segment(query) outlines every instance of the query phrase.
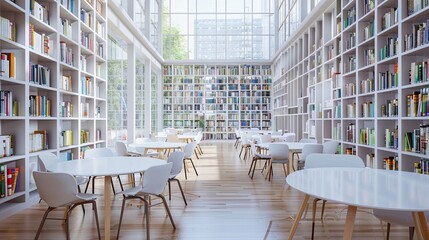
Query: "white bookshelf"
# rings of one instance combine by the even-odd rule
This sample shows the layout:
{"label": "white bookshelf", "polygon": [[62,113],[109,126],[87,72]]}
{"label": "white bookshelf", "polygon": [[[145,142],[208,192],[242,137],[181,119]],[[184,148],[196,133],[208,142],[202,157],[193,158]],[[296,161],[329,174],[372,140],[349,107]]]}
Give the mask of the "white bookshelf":
{"label": "white bookshelf", "polygon": [[[428,21],[429,6],[424,5],[410,11],[408,4],[413,8],[412,1],[399,1],[389,0],[379,1],[331,0],[319,4],[303,23],[302,27],[291,39],[278,54],[273,63],[273,93],[275,129],[283,129],[297,133],[298,139],[304,137],[314,138],[321,142],[331,139],[340,140],[342,153],[355,153],[365,160],[370,154],[375,156],[371,167],[380,168],[387,167],[396,159],[398,170],[412,171],[420,161],[429,159],[429,153],[408,148],[406,134],[420,132],[423,139],[429,122],[428,107],[419,114],[408,113],[413,98],[422,98],[421,104],[416,106],[417,111],[428,106],[427,97],[429,82],[427,75],[427,68],[429,52],[429,39],[424,39],[423,43],[405,44],[411,33],[417,34],[417,30],[426,31],[422,38],[429,32],[423,25]],[[418,76],[419,69],[426,71],[423,80],[410,79]],[[398,138],[387,143],[385,139],[392,139]],[[388,75],[391,81],[386,81]],[[422,146],[426,143],[421,141]]]}
{"label": "white bookshelf", "polygon": [[199,123],[200,118],[204,123],[203,130],[205,139],[230,139],[235,138],[235,130],[241,128],[255,128],[266,130],[271,128],[271,69],[269,65],[173,65],[164,65],[164,127],[185,128],[194,128],[203,127]]}
{"label": "white bookshelf", "polygon": [[[18,108],[14,115],[0,117],[0,135],[13,135],[14,155],[0,158],[0,165],[19,168],[20,172],[18,178],[19,185],[13,195],[0,198],[0,211],[5,217],[26,207],[38,200],[36,188],[30,172],[37,169],[37,158],[40,153],[48,151],[63,157],[68,153],[73,155],[73,159],[79,159],[81,151],[88,147],[106,146],[107,116],[107,66],[106,55],[107,40],[106,1],[84,0],[39,1],[50,8],[48,15],[37,7],[36,1],[17,0],[13,2],[9,0],[0,0],[0,16],[15,24],[16,40],[0,34],[0,49],[1,53],[14,52],[16,72],[15,77],[0,76],[0,90],[13,92],[12,100],[16,100]],[[42,143],[32,140],[34,131],[46,131],[46,140]],[[71,130],[72,140],[66,143],[61,136],[62,131]],[[49,101],[48,106],[39,105],[39,109],[34,111],[32,98],[36,103]],[[36,70],[40,75],[43,68],[48,69],[40,79],[34,78]],[[81,15],[81,9],[88,13],[84,22]],[[39,35],[42,41],[38,43]],[[81,130],[86,133],[81,135]],[[31,31],[35,32],[34,37]]]}

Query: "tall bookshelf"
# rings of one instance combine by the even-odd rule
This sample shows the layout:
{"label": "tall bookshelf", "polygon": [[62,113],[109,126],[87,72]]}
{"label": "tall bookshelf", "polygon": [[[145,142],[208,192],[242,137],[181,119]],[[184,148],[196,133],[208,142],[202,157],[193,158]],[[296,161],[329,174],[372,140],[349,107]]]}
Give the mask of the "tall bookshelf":
{"label": "tall bookshelf", "polygon": [[163,91],[164,95],[164,127],[185,128],[203,128],[204,139],[230,139],[235,138],[235,130],[241,128],[255,128],[266,130],[271,128],[271,69],[269,65],[172,65],[164,65]]}
{"label": "tall bookshelf", "polygon": [[0,136],[12,135],[12,155],[0,157],[0,165],[19,170],[14,193],[0,198],[0,214],[7,216],[34,203],[38,198],[37,190],[32,177],[32,171],[37,170],[37,158],[40,153],[51,152],[66,160],[79,159],[84,148],[106,146],[107,116],[107,63],[106,59],[107,37],[106,2],[98,0],[70,0],[52,1],[0,0],[1,21],[11,27],[0,30],[0,51],[2,55],[2,72],[0,78],[1,101]]}
{"label": "tall bookshelf", "polygon": [[340,151],[344,153],[356,154],[366,161],[368,167],[408,171],[419,171],[429,158],[428,146],[429,134],[429,105],[428,101],[429,75],[428,69],[429,43],[428,15],[429,5],[419,1],[369,0],[364,1],[348,0],[333,0],[320,3],[303,23],[302,28],[293,35],[276,57],[273,63],[273,97],[274,129],[283,129],[297,133],[298,138],[307,137],[316,139],[320,142],[332,139],[341,142]]}

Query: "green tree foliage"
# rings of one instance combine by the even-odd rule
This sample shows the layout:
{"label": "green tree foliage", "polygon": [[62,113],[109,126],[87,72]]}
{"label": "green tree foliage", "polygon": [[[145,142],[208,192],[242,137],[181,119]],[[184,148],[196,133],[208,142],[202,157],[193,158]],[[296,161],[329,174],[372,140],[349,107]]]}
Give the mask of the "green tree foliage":
{"label": "green tree foliage", "polygon": [[187,48],[184,41],[184,37],[185,36],[181,35],[179,27],[170,25],[170,18],[168,12],[168,10],[164,8],[163,19],[162,26],[163,24],[163,55],[164,59],[175,60],[179,60],[188,59],[188,53]]}

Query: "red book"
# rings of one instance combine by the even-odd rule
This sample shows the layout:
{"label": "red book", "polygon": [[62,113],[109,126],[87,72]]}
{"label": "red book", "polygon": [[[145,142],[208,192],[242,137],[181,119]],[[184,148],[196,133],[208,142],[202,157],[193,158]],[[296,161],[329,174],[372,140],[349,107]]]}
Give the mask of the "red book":
{"label": "red book", "polygon": [[13,169],[9,168],[7,170],[7,196],[11,196],[13,194],[12,189],[13,181],[12,174],[12,170]]}

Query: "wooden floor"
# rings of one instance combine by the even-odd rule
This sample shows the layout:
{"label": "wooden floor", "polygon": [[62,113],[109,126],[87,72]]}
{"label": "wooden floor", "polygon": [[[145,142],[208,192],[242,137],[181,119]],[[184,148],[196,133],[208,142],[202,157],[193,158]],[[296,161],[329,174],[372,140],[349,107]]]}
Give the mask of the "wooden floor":
{"label": "wooden floor", "polygon": [[[279,165],[274,172],[274,181],[267,182],[259,171],[252,181],[247,174],[250,161],[243,161],[238,158],[238,151],[233,146],[233,142],[203,142],[202,148],[205,154],[198,160],[194,160],[199,174],[198,178],[191,168],[188,176],[188,180],[184,180],[184,174],[180,176],[188,201],[188,206],[185,206],[176,185],[173,184],[173,197],[170,203],[172,214],[177,226],[177,230],[173,229],[161,205],[152,207],[151,226],[151,239],[188,239],[192,240],[211,239],[287,239],[288,233],[302,196],[299,192],[291,188],[286,184],[283,171]],[[0,239],[33,239],[46,206],[43,202],[1,221],[0,228]],[[345,216],[344,206],[330,203],[327,207],[323,221],[317,218],[315,239],[342,239],[342,233]],[[353,239],[384,239],[386,225],[382,224],[365,209],[358,209]],[[96,239],[95,222],[89,206],[84,216],[81,208],[76,208],[72,213],[70,226],[72,239]],[[120,239],[145,239],[145,227],[143,223],[143,211],[134,205],[126,208]],[[40,239],[65,239],[64,228],[59,221],[47,220]],[[116,238],[122,196],[118,195],[113,198],[112,229],[112,239]],[[295,235],[295,239],[310,239],[311,233],[310,213],[302,220]],[[392,226],[391,233],[391,239],[407,239],[408,228]],[[101,220],[103,218],[101,200],[98,207]],[[98,194],[102,192],[101,179],[96,190]],[[59,210],[54,213],[60,218],[63,212]]]}

